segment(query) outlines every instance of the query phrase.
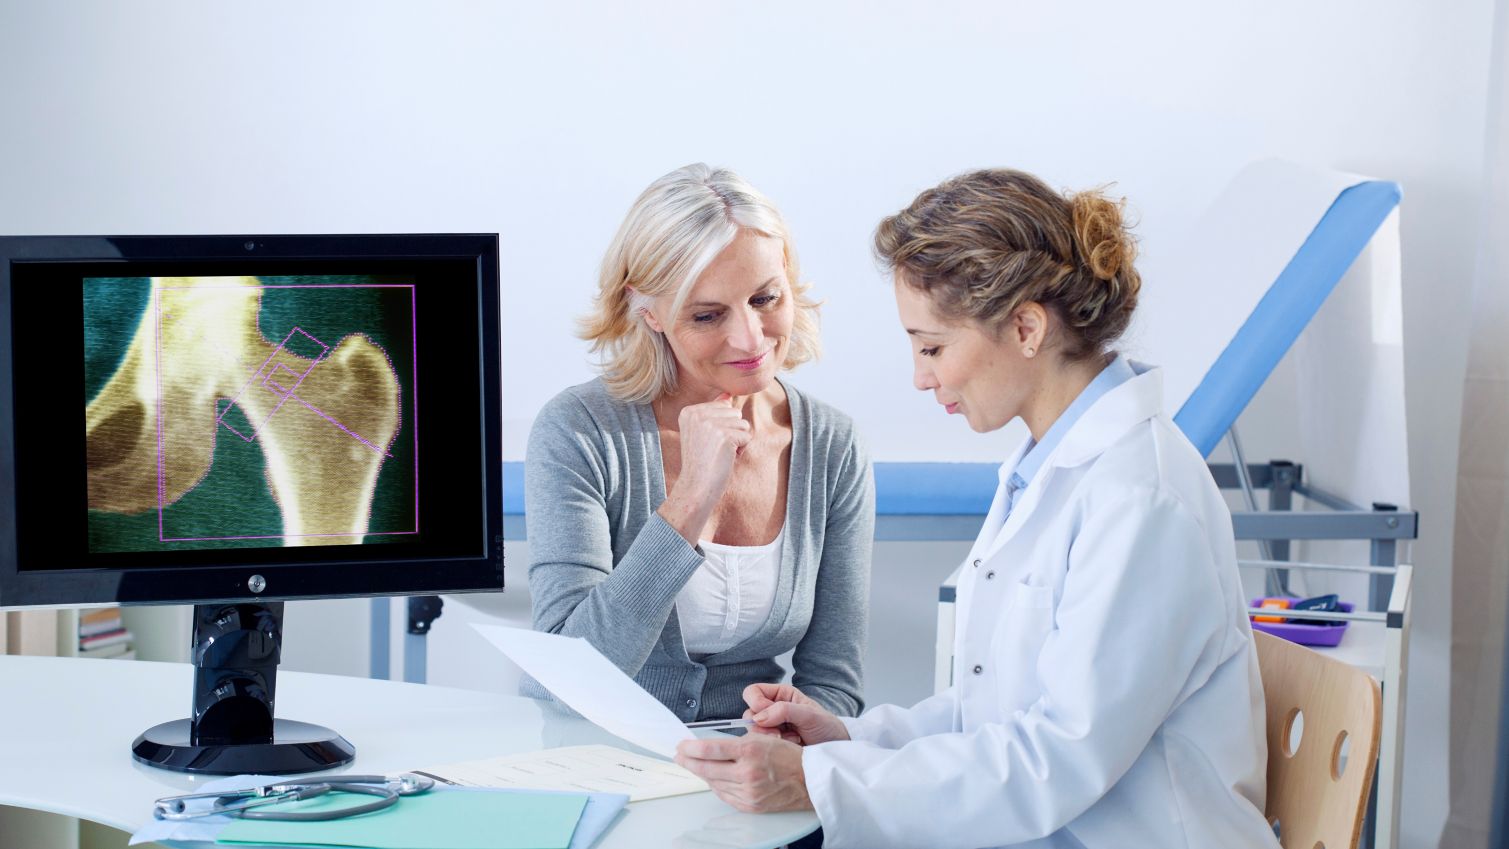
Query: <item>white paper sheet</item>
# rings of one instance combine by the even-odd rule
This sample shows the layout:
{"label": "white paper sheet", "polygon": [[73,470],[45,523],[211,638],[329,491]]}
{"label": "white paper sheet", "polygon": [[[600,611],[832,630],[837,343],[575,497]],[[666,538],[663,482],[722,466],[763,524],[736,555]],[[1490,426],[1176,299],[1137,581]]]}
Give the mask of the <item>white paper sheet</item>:
{"label": "white paper sheet", "polygon": [[[1238,421],[1249,463],[1281,458],[1303,463],[1305,482],[1363,507],[1381,501],[1407,507],[1411,502],[1402,338],[1402,290],[1398,209],[1382,223]],[[1146,282],[1143,303],[1124,350],[1163,368],[1166,412],[1175,414],[1343,190],[1371,177],[1270,160],[1251,164],[1238,175],[1188,233],[1159,246],[1159,255],[1139,264]],[[1291,589],[1304,596],[1334,592],[1355,603],[1367,600],[1366,576],[1308,571],[1291,573]],[[1300,561],[1348,563],[1359,557],[1356,541],[1296,541],[1290,555]]]}
{"label": "white paper sheet", "polygon": [[454,785],[470,787],[531,789],[624,794],[633,802],[705,791],[710,788],[703,780],[675,764],[608,745],[588,745],[557,748],[427,768],[418,772]]}
{"label": "white paper sheet", "polygon": [[472,627],[561,701],[590,721],[607,731],[644,748],[667,757],[674,757],[677,742],[696,738],[676,716],[602,655],[585,640],[522,629],[474,623]]}
{"label": "white paper sheet", "polygon": [[1241,170],[1190,231],[1171,237],[1137,263],[1145,282],[1137,315],[1121,346],[1129,355],[1162,368],[1166,411],[1171,415],[1177,412],[1342,191],[1370,178],[1273,159],[1256,162]]}

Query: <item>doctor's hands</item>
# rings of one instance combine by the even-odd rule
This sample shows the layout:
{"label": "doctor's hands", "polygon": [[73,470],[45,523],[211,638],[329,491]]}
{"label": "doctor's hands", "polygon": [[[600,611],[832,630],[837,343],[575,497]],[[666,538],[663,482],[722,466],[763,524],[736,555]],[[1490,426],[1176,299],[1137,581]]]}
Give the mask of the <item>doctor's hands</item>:
{"label": "doctor's hands", "polygon": [[713,401],[685,406],[679,414],[680,467],[675,484],[658,511],[691,545],[696,546],[706,523],[727,487],[736,456],[753,438],[751,425],[733,405],[730,394],[722,393]]}
{"label": "doctor's hands", "polygon": [[755,683],[746,688],[742,696],[749,706],[743,717],[754,720],[755,725],[750,728],[750,735],[778,736],[787,741],[803,746],[838,740],[850,740],[846,726],[833,714],[793,686],[783,683]]}
{"label": "doctor's hands", "polygon": [[676,763],[707,781],[716,796],[742,812],[763,812],[812,809],[812,804],[806,789],[800,746],[850,739],[845,725],[833,714],[789,684],[759,683],[748,686],[742,695],[749,706],[744,715],[756,723],[740,738],[686,740],[678,745]]}
{"label": "doctor's hands", "polygon": [[801,747],[771,735],[747,734],[739,738],[686,740],[678,744],[675,762],[706,781],[718,797],[739,811],[750,813],[809,810],[813,807],[805,785]]}

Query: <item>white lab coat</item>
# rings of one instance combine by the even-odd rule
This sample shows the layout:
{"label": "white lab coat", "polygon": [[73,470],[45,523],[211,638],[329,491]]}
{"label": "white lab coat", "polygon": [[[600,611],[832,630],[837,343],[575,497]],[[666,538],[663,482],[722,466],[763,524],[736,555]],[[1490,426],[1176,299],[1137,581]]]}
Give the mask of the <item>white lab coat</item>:
{"label": "white lab coat", "polygon": [[[1231,518],[1202,458],[1162,411],[1161,375],[1136,365],[1138,375],[1104,394],[1076,421],[1005,519],[1005,491],[1000,489],[959,580],[953,686],[909,709],[885,705],[845,722],[853,740],[804,748],[805,780],[830,849],[1025,847],[1242,849],[1279,846],[1264,817],[1266,751],[1261,681],[1237,571]],[[1004,468],[1014,469],[1026,446]]]}

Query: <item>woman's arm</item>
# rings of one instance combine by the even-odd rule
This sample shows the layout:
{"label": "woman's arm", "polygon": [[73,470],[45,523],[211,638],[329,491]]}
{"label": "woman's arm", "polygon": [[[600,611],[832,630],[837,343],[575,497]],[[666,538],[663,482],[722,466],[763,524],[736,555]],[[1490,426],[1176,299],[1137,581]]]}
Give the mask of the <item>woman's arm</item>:
{"label": "woman's arm", "polygon": [[637,675],[658,641],[681,588],[703,560],[702,555],[658,515],[652,512],[615,569],[613,561],[613,532],[608,513],[608,450],[597,424],[576,399],[564,394],[543,408],[531,432],[526,457],[526,515],[531,557],[529,579],[534,629],[586,639],[628,675]]}
{"label": "woman's arm", "polygon": [[810,623],[793,654],[793,685],[838,716],[857,716],[863,709],[863,654],[866,646],[870,576],[875,520],[875,496],[872,470],[867,454],[857,436],[851,433],[849,443],[840,461],[831,491],[827,495],[827,518]]}
{"label": "woman's arm", "polygon": [[[1028,708],[966,732],[920,737],[893,751],[862,743],[839,742],[803,749],[803,765],[808,789],[831,846],[906,846],[963,847],[1022,843],[1054,833],[1098,801],[1132,766],[1171,712],[1206,683],[1225,659],[1230,635],[1239,631],[1229,619],[1204,531],[1192,514],[1173,498],[1140,493],[1120,503],[1108,504],[1084,526],[1070,554],[1068,577],[1056,615],[1058,627],[1048,635],[1036,664],[1042,695]],[[947,829],[939,829],[938,811],[915,800],[948,786]],[[1245,717],[1212,716],[1211,722],[1245,723]]]}

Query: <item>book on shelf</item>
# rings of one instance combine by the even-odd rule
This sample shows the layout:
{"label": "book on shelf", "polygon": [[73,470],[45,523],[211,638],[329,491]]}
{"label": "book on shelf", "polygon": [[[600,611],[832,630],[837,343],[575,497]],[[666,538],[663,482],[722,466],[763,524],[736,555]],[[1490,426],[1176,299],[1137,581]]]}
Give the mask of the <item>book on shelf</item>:
{"label": "book on shelf", "polygon": [[78,657],[104,659],[108,658],[131,659],[135,657],[135,650],[130,643],[123,641],[95,648],[81,649],[78,653]]}
{"label": "book on shelf", "polygon": [[79,626],[89,625],[120,620],[121,612],[120,607],[112,606],[99,608],[83,609],[79,611]]}
{"label": "book on shelf", "polygon": [[134,636],[124,625],[121,609],[117,606],[78,610],[77,623],[77,653],[79,657],[105,658],[134,657]]}
{"label": "book on shelf", "polygon": [[97,611],[112,614],[106,617],[96,617],[91,620],[87,620],[81,615],[78,627],[78,634],[81,639],[122,629],[123,622],[118,608],[106,611]]}
{"label": "book on shelf", "polygon": [[79,641],[79,648],[81,653],[87,650],[128,643],[132,640],[133,636],[129,630],[122,628],[87,637],[81,637]]}

